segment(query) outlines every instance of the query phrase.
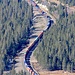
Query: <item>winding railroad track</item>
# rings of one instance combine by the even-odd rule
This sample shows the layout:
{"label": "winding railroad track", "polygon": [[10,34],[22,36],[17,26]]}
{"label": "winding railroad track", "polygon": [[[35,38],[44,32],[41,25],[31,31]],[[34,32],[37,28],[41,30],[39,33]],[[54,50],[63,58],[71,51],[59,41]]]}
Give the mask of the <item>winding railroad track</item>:
{"label": "winding railroad track", "polygon": [[39,35],[35,38],[34,42],[32,43],[31,44],[28,48],[28,50],[26,52],[25,56],[24,63],[28,72],[32,75],[39,75],[34,69],[31,65],[30,60],[31,55],[38,43],[42,38],[43,37],[43,33],[49,29],[51,25],[52,19],[51,21],[51,17],[47,15],[44,11],[42,11],[38,5],[32,0],[28,0],[28,2],[30,5],[31,3],[33,7],[37,7],[36,8],[45,19],[47,22],[47,24],[44,30],[41,31]]}

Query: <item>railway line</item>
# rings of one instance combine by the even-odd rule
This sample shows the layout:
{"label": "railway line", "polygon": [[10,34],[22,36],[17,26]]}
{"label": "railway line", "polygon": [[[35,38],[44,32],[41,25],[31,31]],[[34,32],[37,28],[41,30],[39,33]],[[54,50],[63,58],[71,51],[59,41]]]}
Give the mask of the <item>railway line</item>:
{"label": "railway line", "polygon": [[46,13],[40,9],[40,7],[32,0],[28,0],[29,5],[30,3],[33,7],[37,7],[36,8],[39,12],[45,19],[47,22],[47,24],[45,28],[44,27],[44,31],[43,29],[38,36],[37,36],[33,42],[34,43],[31,43],[26,52],[24,62],[26,68],[28,72],[32,75],[39,75],[33,68],[31,65],[30,60],[31,55],[35,48],[38,44],[38,42],[42,39],[43,35],[43,33],[49,29],[51,25],[52,19],[51,21],[51,17],[46,14],[48,13]]}

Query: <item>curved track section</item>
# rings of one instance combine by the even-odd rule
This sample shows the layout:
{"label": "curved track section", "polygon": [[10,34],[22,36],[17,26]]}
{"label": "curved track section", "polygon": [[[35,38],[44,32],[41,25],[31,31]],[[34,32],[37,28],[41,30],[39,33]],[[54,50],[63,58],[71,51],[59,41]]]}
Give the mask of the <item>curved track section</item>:
{"label": "curved track section", "polygon": [[31,65],[30,61],[30,57],[34,49],[37,45],[39,41],[40,40],[41,40],[44,32],[50,28],[51,24],[51,19],[45,12],[41,10],[39,6],[32,0],[28,0],[28,3],[31,4],[32,4],[32,6],[37,8],[37,10],[41,13],[42,17],[43,15],[45,19],[46,18],[47,23],[46,27],[35,39],[33,43],[29,46],[27,51],[25,55],[24,63],[28,72],[32,75],[39,75],[33,68]]}

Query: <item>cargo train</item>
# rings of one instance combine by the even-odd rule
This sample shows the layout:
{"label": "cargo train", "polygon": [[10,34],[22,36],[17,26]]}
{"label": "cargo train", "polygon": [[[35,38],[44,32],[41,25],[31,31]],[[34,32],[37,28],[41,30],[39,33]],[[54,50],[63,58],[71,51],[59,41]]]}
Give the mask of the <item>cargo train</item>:
{"label": "cargo train", "polygon": [[28,3],[31,3],[32,5],[33,6],[37,8],[37,9],[41,14],[43,16],[46,18],[47,22],[46,28],[36,37],[34,42],[29,46],[27,52],[26,50],[25,56],[24,63],[28,72],[32,75],[39,75],[33,68],[30,63],[30,57],[35,47],[38,43],[40,40],[41,38],[42,40],[43,33],[49,29],[51,25],[51,18],[48,16],[47,15],[44,11],[42,11],[38,5],[32,0],[28,0]]}

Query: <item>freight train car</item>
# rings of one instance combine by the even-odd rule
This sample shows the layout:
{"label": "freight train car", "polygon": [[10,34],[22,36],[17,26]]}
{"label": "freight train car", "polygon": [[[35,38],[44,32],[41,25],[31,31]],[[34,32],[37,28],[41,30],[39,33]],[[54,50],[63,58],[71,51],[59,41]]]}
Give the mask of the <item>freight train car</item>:
{"label": "freight train car", "polygon": [[32,74],[37,75],[38,75],[33,69],[31,66],[30,61],[30,57],[32,53],[30,52],[34,49],[33,48],[38,42],[42,37],[43,36],[43,32],[41,32],[39,36],[35,38],[35,40],[29,47],[25,55],[25,59],[24,63],[26,67],[26,68],[28,71],[28,73],[29,71],[31,75],[34,75]]}
{"label": "freight train car", "polygon": [[47,19],[47,26],[46,24],[47,27],[37,36],[39,37],[36,37],[33,43],[29,46],[27,51],[25,55],[24,63],[26,67],[26,68],[31,75],[39,75],[32,67],[30,63],[30,57],[32,53],[32,52],[40,40],[40,38],[41,40],[44,32],[44,31],[48,30],[51,25],[51,18],[49,16],[48,17],[46,13],[42,11],[38,5],[32,0],[28,0],[28,2],[32,4],[33,6],[37,8],[37,9],[41,14],[43,16]]}
{"label": "freight train car", "polygon": [[38,75],[33,69],[31,66],[30,61],[30,57],[32,53],[30,52],[32,51],[34,46],[38,43],[40,39],[42,39],[43,34],[43,30],[38,36],[39,37],[36,37],[34,42],[30,45],[25,55],[25,63],[24,61],[26,68],[31,75],[34,75],[32,74],[37,75]]}

